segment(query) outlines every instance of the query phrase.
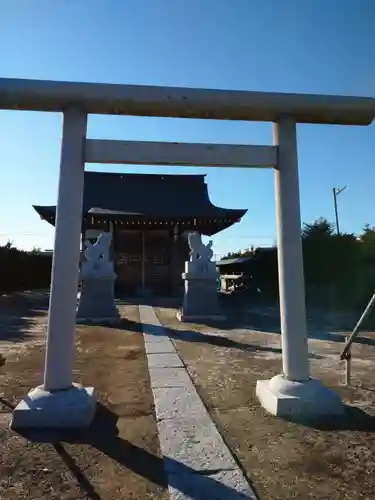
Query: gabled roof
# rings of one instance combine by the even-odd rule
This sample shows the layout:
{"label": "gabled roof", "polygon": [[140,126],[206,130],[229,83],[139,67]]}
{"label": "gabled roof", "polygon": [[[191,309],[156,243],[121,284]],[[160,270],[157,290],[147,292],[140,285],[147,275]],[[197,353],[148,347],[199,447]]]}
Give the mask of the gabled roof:
{"label": "gabled roof", "polygon": [[[112,217],[135,218],[154,218],[174,220],[203,219],[219,219],[228,221],[222,228],[227,227],[241,219],[247,210],[239,209],[227,209],[215,206],[210,201],[204,175],[171,175],[149,174],[128,174],[89,172],[85,172],[85,181],[83,207],[83,216],[91,215]],[[56,206],[33,206],[41,217],[49,221],[55,216]]]}
{"label": "gabled roof", "polygon": [[253,259],[253,256],[242,256],[244,257],[240,257],[225,259],[221,260],[216,262],[216,266],[220,267],[224,266],[231,265],[241,264],[249,261]]}

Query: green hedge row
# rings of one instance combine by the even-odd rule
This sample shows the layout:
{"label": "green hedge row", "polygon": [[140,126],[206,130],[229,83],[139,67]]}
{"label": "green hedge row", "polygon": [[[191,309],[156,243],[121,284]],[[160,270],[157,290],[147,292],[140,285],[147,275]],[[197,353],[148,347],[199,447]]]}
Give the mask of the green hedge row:
{"label": "green hedge row", "polygon": [[11,246],[13,245],[9,243],[0,247],[0,294],[6,294],[34,289],[47,288],[50,286],[52,262],[52,256],[35,251],[23,251]]}
{"label": "green hedge row", "polygon": [[[302,241],[307,304],[313,305],[323,305],[329,308],[363,308],[375,292],[375,229],[367,225],[359,236],[352,234],[336,234],[333,225],[324,219],[320,219],[311,224],[305,224],[302,233]],[[276,247],[264,249],[260,248],[249,252],[251,259],[250,271],[255,284],[267,299],[274,300],[278,298],[278,282],[277,251]],[[245,254],[233,253],[226,256],[231,258]]]}

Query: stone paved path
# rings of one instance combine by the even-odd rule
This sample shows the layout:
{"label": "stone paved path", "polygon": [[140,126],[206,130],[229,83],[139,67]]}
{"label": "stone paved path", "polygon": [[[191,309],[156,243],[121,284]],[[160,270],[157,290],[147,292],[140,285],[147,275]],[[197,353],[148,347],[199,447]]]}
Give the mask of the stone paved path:
{"label": "stone paved path", "polygon": [[171,500],[211,500],[238,500],[242,498],[255,499],[255,495],[241,470],[234,459],[212,420],[197,392],[184,365],[175,348],[174,344],[160,323],[152,307],[139,305],[139,313],[142,326],[154,400],[161,451],[163,455],[165,469],[168,479]]}

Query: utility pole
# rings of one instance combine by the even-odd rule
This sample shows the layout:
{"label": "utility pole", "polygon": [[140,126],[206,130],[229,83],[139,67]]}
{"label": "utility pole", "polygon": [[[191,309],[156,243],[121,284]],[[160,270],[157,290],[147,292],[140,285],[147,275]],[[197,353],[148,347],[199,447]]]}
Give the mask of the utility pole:
{"label": "utility pole", "polygon": [[337,200],[337,196],[344,191],[347,187],[347,186],[342,187],[344,188],[333,188],[333,192],[334,206],[335,212],[336,226],[337,234],[340,234],[339,221],[338,215]]}

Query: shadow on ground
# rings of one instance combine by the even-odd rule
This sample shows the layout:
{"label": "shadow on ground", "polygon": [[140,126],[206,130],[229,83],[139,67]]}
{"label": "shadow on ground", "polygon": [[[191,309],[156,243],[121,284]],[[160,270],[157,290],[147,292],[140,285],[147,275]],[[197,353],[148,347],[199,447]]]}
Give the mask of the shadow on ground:
{"label": "shadow on ground", "polygon": [[[272,347],[239,342],[225,336],[217,334],[207,334],[194,330],[177,330],[163,326],[151,325],[145,324],[144,328],[153,335],[158,336],[168,336],[173,339],[197,343],[203,343],[218,347],[223,347],[236,349],[248,352],[271,352],[277,354],[282,354],[281,348]],[[123,318],[113,323],[104,321],[96,324],[92,322],[87,324],[91,326],[104,326],[110,328],[122,329],[122,330],[140,333],[143,333],[142,323],[128,319]],[[321,359],[324,357],[314,353],[310,353],[308,357],[315,359]]]}
{"label": "shadow on ground", "polygon": [[294,419],[289,421],[322,431],[327,431],[331,432],[340,431],[351,431],[369,433],[375,433],[375,416],[369,414],[357,407],[346,405],[345,408],[345,415],[342,417],[334,417],[328,418],[326,417],[319,420],[311,420],[313,421],[306,420]]}
{"label": "shadow on ground", "polygon": [[7,410],[13,411],[15,407],[15,406],[10,403],[10,402],[5,399],[1,397],[0,398],[0,413],[3,408]]}
{"label": "shadow on ground", "polygon": [[[226,319],[218,321],[205,321],[201,323],[208,328],[215,328],[223,331],[241,329],[245,330],[247,329],[264,333],[281,334],[280,316],[279,307],[274,304],[263,303],[258,300],[250,307],[247,302],[242,300],[238,302],[225,296],[221,296],[220,301]],[[347,334],[354,328],[356,322],[359,318],[353,316],[351,320],[351,324],[343,329],[339,322],[335,324],[334,320],[328,321],[326,317],[327,312],[312,310],[308,311],[307,324],[309,338],[319,340],[340,343],[345,343]],[[150,305],[154,307],[178,309],[178,299],[167,299],[161,298],[150,301],[146,299],[142,302],[134,300],[133,304],[141,304]],[[359,335],[356,340],[356,343],[366,345],[375,346],[375,338],[366,337],[364,332],[363,336]]]}
{"label": "shadow on ground", "polygon": [[0,297],[0,341],[15,343],[24,341],[33,336],[29,334],[30,326],[40,317],[45,315],[48,308],[49,300],[49,296],[47,292],[42,291],[40,292],[27,292],[17,293],[10,295],[4,295]]}
{"label": "shadow on ground", "polygon": [[162,325],[160,326],[148,324],[143,324],[139,322],[127,319],[122,319],[115,324],[104,325],[107,326],[134,332],[142,333],[144,328],[152,335],[165,337],[168,336],[173,339],[189,342],[203,343],[219,347],[223,347],[232,348],[244,351],[253,352],[258,351],[271,352],[281,354],[281,349],[268,346],[261,346],[238,342],[225,336],[217,334],[207,334],[193,330],[176,330]]}
{"label": "shadow on ground", "polygon": [[[281,334],[279,306],[249,297],[241,298],[220,294],[219,300],[226,319],[218,321],[203,321],[203,325],[209,328],[215,328],[223,331],[239,329],[248,329],[266,333]],[[359,316],[352,313],[344,314],[345,318],[343,325],[338,312],[336,318],[334,313],[330,314],[329,311],[310,309],[307,315],[308,338],[338,343],[346,343],[346,334],[352,331]],[[139,297],[133,298],[121,297],[116,300],[117,305],[147,305],[158,308],[178,309],[182,301],[182,297]],[[355,341],[359,344],[375,346],[375,339],[359,335]],[[141,331],[141,328],[137,329],[133,327],[133,331]],[[112,326],[107,324],[104,326]]]}
{"label": "shadow on ground", "polygon": [[[248,498],[233,489],[218,482],[209,475],[219,471],[207,471],[207,476],[196,472],[191,468],[170,458],[164,457],[164,459],[154,455],[128,441],[121,438],[118,434],[117,424],[118,416],[102,405],[98,404],[97,412],[94,422],[88,429],[73,431],[46,430],[40,431],[23,431],[20,435],[34,443],[51,443],[69,470],[73,474],[81,488],[91,500],[100,500],[101,497],[88,477],[77,464],[71,453],[69,453],[63,443],[86,445],[96,449],[121,465],[150,481],[164,488],[171,487],[191,498],[224,498],[230,500],[238,500],[242,498]],[[168,478],[168,484],[164,471],[164,467],[173,471]]]}
{"label": "shadow on ground", "polygon": [[122,305],[150,305],[153,307],[161,307],[166,308],[175,309],[179,308],[182,302],[182,297],[165,297],[161,296],[159,297],[155,296],[151,297],[134,297],[118,296],[116,299],[116,304],[121,306]]}
{"label": "shadow on ground", "polygon": [[[192,330],[176,330],[162,326],[144,324],[144,328],[153,335],[158,336],[168,336],[173,339],[197,343],[203,343],[219,347],[231,348],[249,352],[269,352],[281,354],[281,349],[268,346],[261,346],[238,342],[225,336],[215,334],[215,335],[206,334]],[[143,332],[142,323],[127,319],[122,319],[115,323],[100,322],[97,326],[102,326],[111,327],[128,331],[141,333]],[[94,323],[90,323],[91,327]]]}
{"label": "shadow on ground", "polygon": [[[65,444],[73,444],[86,445],[96,449],[122,466],[163,488],[168,488],[164,468],[174,472],[169,474],[168,481],[171,487],[191,498],[224,498],[230,500],[238,500],[245,497],[231,488],[219,483],[212,475],[220,471],[209,471],[204,475],[196,472],[191,468],[168,457],[160,458],[137,446],[119,436],[117,426],[118,416],[102,405],[98,404],[96,417],[93,423],[88,429],[67,431],[52,430],[32,431],[24,431],[19,434],[33,443],[50,443],[74,477],[82,490],[90,500],[102,500],[91,480],[79,466],[73,455],[72,448],[68,451]],[[368,433],[375,433],[375,418],[358,408],[347,406],[345,417],[319,422],[298,422],[311,428],[329,432],[350,431]]]}
{"label": "shadow on ground", "polygon": [[[263,333],[269,333],[280,334],[281,332],[279,317],[272,317],[271,315],[263,314],[260,312],[255,311],[247,314],[246,317],[245,326],[239,326],[237,322],[236,328],[241,328],[261,331]],[[319,326],[316,321],[309,319],[307,320],[308,337],[312,339],[345,344],[347,335],[354,328],[355,324],[352,325],[352,327],[345,330],[336,329],[340,331],[340,334],[337,330],[336,332],[324,327],[324,325]],[[366,345],[375,346],[375,338],[365,337],[366,333],[364,331],[363,336],[360,333],[355,342],[359,344]]]}
{"label": "shadow on ground", "polygon": [[[238,303],[229,296],[222,298],[222,303],[228,318],[227,324],[224,326],[234,329],[245,329],[258,330],[264,333],[272,333],[281,334],[280,312],[278,304],[272,304],[258,301],[250,304],[242,299]],[[313,339],[341,343],[345,343],[347,334],[351,332],[361,316],[361,312],[356,311],[331,311],[323,308],[319,309],[311,307],[307,307],[307,324],[308,336]],[[356,343],[367,345],[375,346],[375,339],[367,337],[365,330],[363,336],[359,335],[356,340]],[[375,313],[373,313],[362,326],[362,330],[368,328],[372,329],[372,324],[375,317]]]}

